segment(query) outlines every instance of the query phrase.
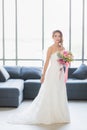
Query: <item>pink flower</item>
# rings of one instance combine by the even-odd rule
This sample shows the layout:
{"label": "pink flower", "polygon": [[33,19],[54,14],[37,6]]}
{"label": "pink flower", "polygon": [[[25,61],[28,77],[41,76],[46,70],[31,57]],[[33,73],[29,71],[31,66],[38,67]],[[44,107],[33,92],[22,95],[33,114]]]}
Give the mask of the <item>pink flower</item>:
{"label": "pink flower", "polygon": [[65,61],[64,60],[60,58],[59,60],[58,58],[58,61],[59,63],[64,65],[65,63]]}
{"label": "pink flower", "polygon": [[63,54],[66,58],[68,56],[68,52],[66,51],[64,51]]}

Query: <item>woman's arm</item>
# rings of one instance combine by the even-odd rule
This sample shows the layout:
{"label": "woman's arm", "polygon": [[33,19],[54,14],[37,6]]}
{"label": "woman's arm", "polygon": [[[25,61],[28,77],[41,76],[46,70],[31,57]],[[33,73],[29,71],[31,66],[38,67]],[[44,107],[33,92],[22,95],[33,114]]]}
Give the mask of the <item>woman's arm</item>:
{"label": "woman's arm", "polygon": [[51,54],[51,48],[49,47],[47,51],[46,61],[45,62],[42,74],[41,81],[42,83],[44,80],[45,75],[48,65],[49,65],[49,61]]}

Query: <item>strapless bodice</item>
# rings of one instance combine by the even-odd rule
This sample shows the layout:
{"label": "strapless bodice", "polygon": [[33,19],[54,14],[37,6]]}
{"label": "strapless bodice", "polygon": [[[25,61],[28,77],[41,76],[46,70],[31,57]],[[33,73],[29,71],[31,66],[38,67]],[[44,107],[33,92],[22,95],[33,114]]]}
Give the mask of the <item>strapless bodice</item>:
{"label": "strapless bodice", "polygon": [[58,61],[58,56],[57,55],[58,51],[54,52],[52,55],[51,53],[51,57],[50,60],[51,64],[55,64],[56,65],[57,64],[58,66],[58,62],[57,59]]}
{"label": "strapless bodice", "polygon": [[63,65],[58,62],[59,57],[58,57],[57,53],[59,52],[57,51],[55,52],[52,54],[51,53],[50,62],[50,68],[61,70],[59,69],[64,67],[63,66]]}

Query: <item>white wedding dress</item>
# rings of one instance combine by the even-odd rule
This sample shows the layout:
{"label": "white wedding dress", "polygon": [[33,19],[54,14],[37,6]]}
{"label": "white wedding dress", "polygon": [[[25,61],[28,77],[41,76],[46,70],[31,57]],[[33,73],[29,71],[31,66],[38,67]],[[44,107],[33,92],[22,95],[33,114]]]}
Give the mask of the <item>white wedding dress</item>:
{"label": "white wedding dress", "polygon": [[28,108],[23,108],[25,109],[21,112],[16,113],[16,114],[9,118],[8,121],[9,123],[22,124],[46,124],[63,123],[69,123],[70,121],[70,116],[68,106],[67,95],[66,90],[66,86],[64,82],[64,70],[60,71],[60,69],[61,65],[57,62],[58,57],[57,54],[57,50],[56,52],[52,54],[50,60],[50,64],[47,70],[45,75],[45,79],[43,83],[41,85],[38,95],[36,97],[29,106]]}

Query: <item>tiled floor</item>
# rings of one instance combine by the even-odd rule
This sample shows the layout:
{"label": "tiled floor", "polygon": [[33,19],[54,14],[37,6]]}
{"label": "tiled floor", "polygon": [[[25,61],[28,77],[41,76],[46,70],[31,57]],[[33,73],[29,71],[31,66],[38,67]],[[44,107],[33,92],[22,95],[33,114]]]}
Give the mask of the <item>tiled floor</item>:
{"label": "tiled floor", "polygon": [[23,103],[17,108],[0,108],[0,130],[87,130],[87,101],[69,101],[69,106],[71,121],[71,123],[67,124],[63,124],[59,125],[61,124],[49,125],[20,125],[10,124],[6,123],[6,120],[9,115],[10,114],[20,110],[26,109],[27,105],[28,107],[32,101],[23,101]]}

